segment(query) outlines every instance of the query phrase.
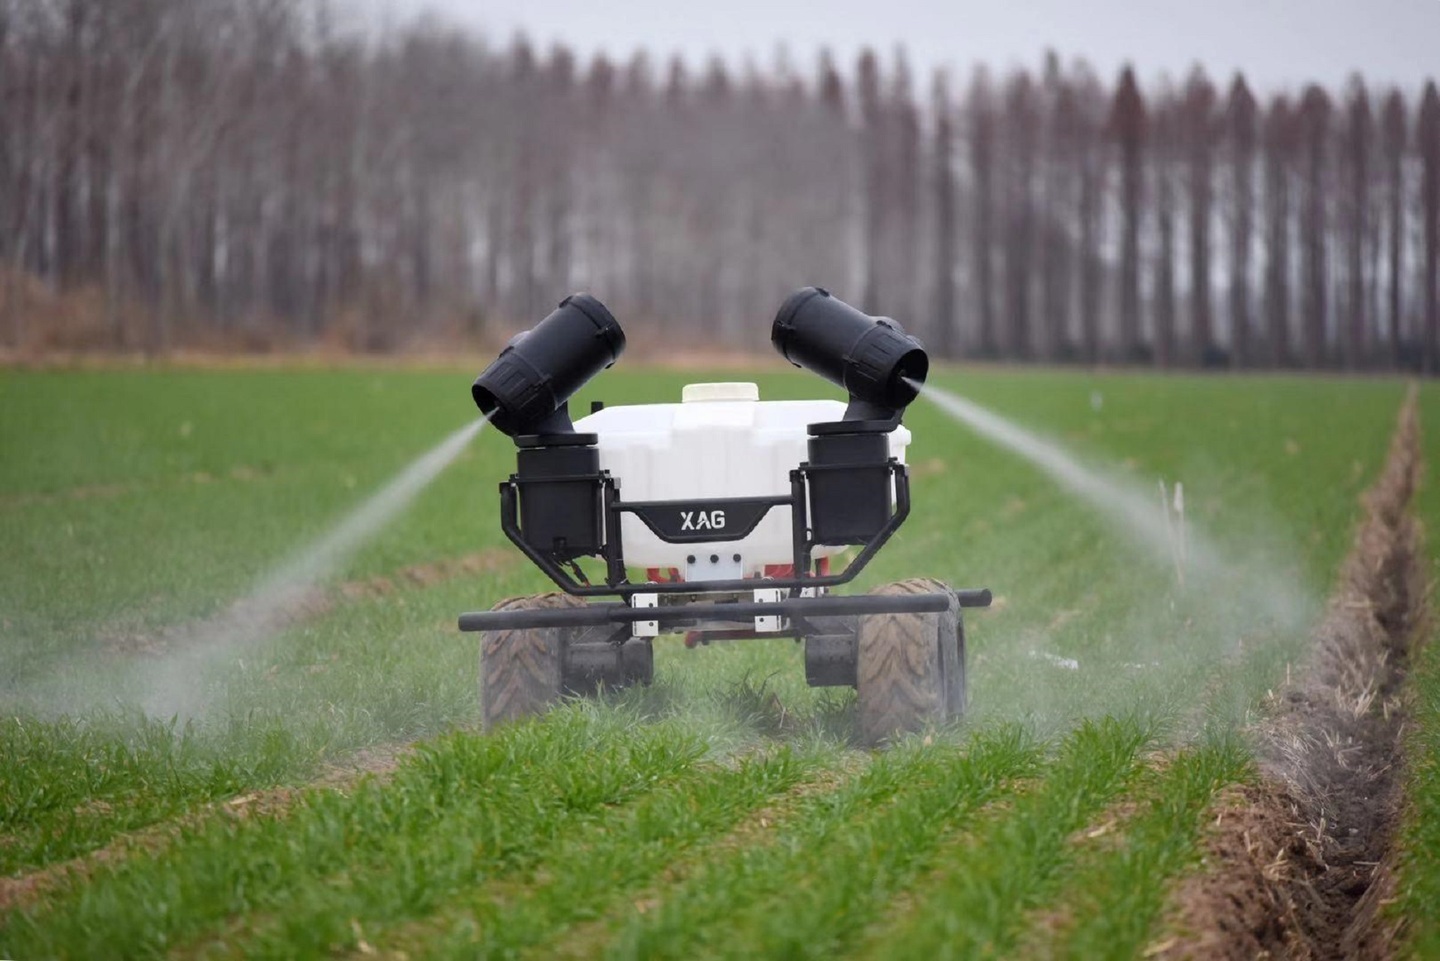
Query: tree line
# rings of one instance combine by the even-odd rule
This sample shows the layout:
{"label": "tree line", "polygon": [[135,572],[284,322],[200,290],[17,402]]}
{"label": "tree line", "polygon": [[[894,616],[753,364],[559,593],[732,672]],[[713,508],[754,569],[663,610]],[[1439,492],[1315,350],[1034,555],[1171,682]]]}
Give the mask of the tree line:
{"label": "tree line", "polygon": [[[917,78],[901,50],[800,66],[782,54],[766,65],[596,56],[583,62],[562,45],[540,51],[523,37],[502,44],[431,21],[377,33],[348,29],[313,0],[0,0],[0,342],[164,351],[185,344],[294,344],[329,338],[360,349],[388,349],[419,340],[498,336],[539,318],[570,289],[590,289],[625,322],[686,344],[758,348],[785,293],[810,282],[903,323],[943,356],[1190,366],[1440,368],[1440,96],[1433,81],[1416,90],[1370,87],[1358,76],[1341,89],[1253,90],[1242,75],[1216,80],[1197,67],[1181,80],[1142,81],[1128,67],[1112,78],[1052,54],[1033,70]],[[27,294],[89,304],[73,330],[27,308]]]}

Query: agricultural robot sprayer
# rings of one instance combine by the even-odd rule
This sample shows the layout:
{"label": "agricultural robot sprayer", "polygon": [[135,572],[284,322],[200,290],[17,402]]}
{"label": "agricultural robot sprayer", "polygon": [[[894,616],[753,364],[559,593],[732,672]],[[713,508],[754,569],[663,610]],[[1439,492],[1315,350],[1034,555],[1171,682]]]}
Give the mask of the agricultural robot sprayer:
{"label": "agricultural robot sprayer", "polygon": [[[854,579],[911,513],[909,479],[903,456],[911,436],[900,420],[929,372],[925,349],[890,319],[870,317],[813,286],[792,293],[774,319],[771,342],[786,359],[844,388],[850,400],[761,401],[754,383],[691,384],[679,403],[602,407],[572,424],[567,401],[582,385],[621,356],[626,338],[612,314],[591,295],[574,294],[534,328],[517,336],[471,386],[475,403],[517,446],[517,469],[500,487],[502,531],[564,592],[509,599],[487,612],[461,615],[460,630],[481,632],[481,699],[487,727],[541,711],[562,695],[650,682],[653,672],[652,640],[662,632],[685,631],[687,644],[789,635],[802,644],[808,684],[857,688],[861,737],[871,741],[963,714],[966,698],[962,608],[988,606],[989,590],[954,590],[932,579],[909,579],[850,597],[831,592]],[[603,583],[591,581],[577,564],[582,557],[603,560]],[[857,545],[859,551],[843,570],[831,570],[831,558]]]}

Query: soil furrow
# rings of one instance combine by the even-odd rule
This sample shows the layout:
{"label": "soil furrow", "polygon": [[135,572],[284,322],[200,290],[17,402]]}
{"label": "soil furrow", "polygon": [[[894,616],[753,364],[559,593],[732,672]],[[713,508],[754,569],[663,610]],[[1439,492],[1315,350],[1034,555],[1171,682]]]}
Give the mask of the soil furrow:
{"label": "soil furrow", "polygon": [[194,828],[215,815],[236,818],[260,816],[283,817],[302,799],[307,788],[346,792],[366,778],[387,781],[404,758],[412,752],[415,743],[407,741],[371,746],[325,764],[313,781],[299,785],[283,785],[259,789],[226,800],[206,803],[187,813],[116,837],[100,849],[14,877],[0,877],[0,915],[32,905],[70,883],[85,883],[98,872],[136,854],[157,854],[180,836],[185,829]]}
{"label": "soil furrow", "polygon": [[1270,698],[1268,717],[1255,730],[1262,783],[1230,789],[1219,803],[1205,841],[1205,870],[1183,882],[1172,897],[1167,935],[1149,948],[1146,956],[1248,959],[1268,955],[1327,961],[1331,959],[1388,957],[1395,932],[1377,910],[1390,884],[1389,867],[1400,805],[1403,709],[1400,693],[1412,640],[1420,635],[1427,609],[1420,526],[1408,509],[1420,474],[1420,439],[1416,395],[1413,388],[1403,403],[1383,472],[1364,498],[1365,511],[1326,614],[1318,629],[1314,651],[1298,678]]}
{"label": "soil furrow", "polygon": [[693,849],[667,866],[653,883],[637,890],[596,918],[573,924],[561,930],[553,939],[538,946],[529,956],[556,958],[581,958],[597,956],[609,944],[611,933],[631,918],[652,911],[662,903],[667,892],[692,877],[705,864],[749,846],[770,844],[801,810],[808,799],[834,791],[861,769],[859,763],[843,762],[840,767],[822,768],[762,808],[754,812],[732,830]]}

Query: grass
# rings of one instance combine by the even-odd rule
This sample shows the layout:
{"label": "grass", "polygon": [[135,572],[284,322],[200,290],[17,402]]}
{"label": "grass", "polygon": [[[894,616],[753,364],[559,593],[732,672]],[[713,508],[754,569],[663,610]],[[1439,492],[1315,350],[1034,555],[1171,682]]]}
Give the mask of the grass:
{"label": "grass", "polygon": [[917,897],[917,904],[901,918],[873,933],[860,953],[869,957],[1007,957],[1018,936],[1020,918],[1053,891],[1070,852],[1065,841],[1129,785],[1140,769],[1140,751],[1150,739],[1142,725],[1109,719],[1099,723],[1084,723],[1066,738],[1057,759],[1038,786],[951,849]]}
{"label": "grass", "polygon": [[315,792],[286,817],[236,821],[221,816],[194,829],[153,859],[136,859],[87,885],[47,915],[23,919],[8,933],[17,956],[93,956],[110,951],[126,956],[151,955],[211,937],[237,913],[252,913],[263,919],[257,950],[265,952],[266,928],[284,933],[279,954],[321,952],[354,943],[347,919],[357,915],[384,920],[430,911],[442,893],[522,869],[559,833],[607,816],[615,807],[675,778],[691,776],[705,746],[662,725],[630,727],[588,724],[574,715],[568,723],[517,725],[494,739],[450,735],[427,746],[388,783],[370,782],[351,793]]}
{"label": "grass", "polygon": [[[1412,718],[1407,739],[1406,810],[1403,814],[1397,875],[1397,896],[1390,908],[1392,917],[1404,921],[1403,947],[1406,955],[1418,958],[1440,956],[1440,920],[1434,916],[1433,905],[1440,902],[1440,820],[1440,642],[1437,638],[1435,611],[1424,626],[1410,671]],[[1417,493],[1417,509],[1425,529],[1432,574],[1431,584],[1440,572],[1440,487],[1429,473]],[[1424,440],[1424,461],[1433,470],[1440,460],[1440,390],[1427,383],[1420,392],[1420,414]]]}
{"label": "grass", "polygon": [[1168,880],[1193,865],[1198,856],[1197,843],[1210,804],[1219,789],[1248,775],[1250,766],[1241,742],[1228,739],[1173,755],[1160,767],[1145,770],[1127,796],[1125,810],[1117,812],[1118,828],[1104,822],[1092,831],[1100,850],[1089,858],[1078,855],[1079,866],[1062,892],[1043,909],[1049,916],[1047,923],[1034,925],[1034,951],[1048,957],[1081,959],[1130,958],[1141,954],[1153,936],[1164,905]]}
{"label": "grass", "polygon": [[918,873],[936,840],[982,806],[1004,793],[1018,779],[1037,772],[1038,753],[1018,731],[1003,729],[959,751],[932,750],[915,743],[875,761],[860,776],[833,793],[816,798],[767,844],[745,848],[711,862],[668,894],[659,910],[633,920],[618,933],[609,957],[776,956],[827,956]]}
{"label": "grass", "polygon": [[[805,687],[800,649],[786,638],[683,650],[677,638],[660,639],[654,686],[570,705],[492,739],[475,735],[474,639],[454,630],[455,614],[549,586],[535,570],[502,552],[486,569],[415,584],[398,573],[408,566],[506,548],[497,529],[494,485],[514,464],[509,440],[486,431],[401,519],[346,562],[333,580],[360,584],[386,576],[394,589],[328,592],[305,616],[193,678],[209,708],[193,721],[143,718],[132,698],[156,660],[146,647],[185,644],[186,625],[216,613],[419,453],[471,417],[465,371],[0,372],[0,449],[25,451],[0,466],[0,875],[18,875],[76,858],[148,825],[174,825],[166,839],[0,915],[0,956],[315,955],[372,948],[415,955],[792,955],[948,951],[963,957],[1020,945],[1025,920],[1052,908],[1073,913],[1072,942],[1118,958],[1144,947],[1168,880],[1192,864],[1195,827],[1211,791],[1245,772],[1231,731],[1297,653],[1349,538],[1358,495],[1377,471],[1403,390],[1398,382],[957,371],[935,379],[1053,437],[1148,490],[1158,477],[1185,482],[1191,520],[1240,562],[1230,577],[1188,585],[1025,462],[991,447],[922,402],[909,412],[915,517],[878,556],[856,588],[919,574],[996,591],[996,608],[967,614],[973,713],[966,723],[873,755],[853,748],[853,694]],[[206,805],[273,786],[304,784],[325,763],[367,746],[419,740],[421,752],[389,776],[342,790],[309,789],[271,813],[242,819]],[[698,374],[620,369],[597,380],[574,403],[672,400]],[[1068,840],[1115,804],[1135,803],[1121,847],[1094,857]],[[1255,611],[1242,590],[1261,573],[1296,588],[1293,610]],[[768,372],[757,378],[767,399],[834,394],[811,376]],[[1189,744],[1160,772],[1147,768],[1146,750]]]}
{"label": "grass", "polygon": [[231,746],[222,738],[201,738],[191,730],[177,730],[175,724],[122,714],[101,719],[48,721],[13,717],[0,720],[0,755],[7,775],[0,784],[0,825],[6,826],[8,843],[0,851],[0,862],[8,873],[69,859],[106,843],[116,832],[142,827],[181,813],[194,803],[231,797],[255,786],[277,783],[293,763],[295,744],[278,729],[272,738],[241,737]]}
{"label": "grass", "polygon": [[541,943],[568,926],[597,917],[624,901],[628,891],[653,881],[678,857],[730,830],[778,794],[803,784],[814,774],[815,756],[800,758],[783,751],[775,756],[744,761],[732,769],[721,769],[709,777],[667,786],[650,794],[611,820],[556,839],[550,849],[537,859],[540,866],[521,881],[512,893],[468,889],[419,925],[391,933],[375,943],[400,950],[413,943],[432,954],[461,957],[508,957]]}
{"label": "grass", "polygon": [[1395,916],[1407,922],[1406,940],[1410,955],[1419,958],[1440,956],[1440,921],[1435,918],[1431,909],[1440,897],[1440,862],[1435,853],[1440,842],[1440,647],[1432,633],[1421,653],[1411,677],[1414,696],[1414,727],[1409,737],[1409,764],[1407,791],[1410,803],[1402,829],[1398,900],[1391,910]]}

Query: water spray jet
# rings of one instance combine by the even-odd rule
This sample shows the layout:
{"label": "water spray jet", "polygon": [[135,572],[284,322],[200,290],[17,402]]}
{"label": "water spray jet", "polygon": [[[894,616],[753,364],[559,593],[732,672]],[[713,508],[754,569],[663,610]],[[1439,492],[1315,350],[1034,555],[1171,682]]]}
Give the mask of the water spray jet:
{"label": "water spray jet", "polygon": [[1167,563],[1174,561],[1174,537],[1170,519],[1164,511],[1156,508],[1151,498],[1116,478],[1107,477],[1100,471],[1088,466],[1062,446],[1014,423],[982,405],[938,386],[912,382],[914,388],[953,420],[963,424],[984,438],[1022,457],[1064,488],[1081,498],[1128,531],[1134,539],[1156,558]]}
{"label": "water spray jet", "polygon": [[[1165,684],[1176,684],[1168,704],[1171,709],[1206,696],[1207,677],[1200,678],[1200,686],[1182,684],[1187,661],[1216,665],[1221,660],[1263,657],[1266,638],[1277,641],[1301,636],[1316,615],[1317,601],[1293,574],[1255,541],[1246,548],[1223,547],[1203,531],[1193,530],[1184,510],[1184,496],[1178,483],[1172,493],[1162,482],[1160,503],[1156,502],[1154,489],[1085,461],[1059,443],[1038,434],[965,397],[935,385],[911,384],[944,414],[986,440],[1022,458],[1123,532],[1150,562],[1150,572],[1169,581],[1173,588],[1144,594],[1129,614],[1127,629],[1115,633],[1129,643],[1117,647],[1118,667],[1146,666],[1156,672],[1132,692],[1134,698],[1146,697]],[[1028,704],[1044,712],[1047,690],[1040,684],[1019,698],[1011,709]],[[1040,651],[1033,657],[1070,670],[1071,660]],[[1192,715],[1181,721],[1182,730],[1201,723]]]}
{"label": "water spray jet", "polygon": [[413,461],[319,537],[276,565],[250,592],[214,616],[187,629],[181,641],[182,646],[155,665],[146,665],[140,705],[152,716],[188,718],[203,713],[207,695],[201,686],[206,671],[222,663],[235,660],[294,621],[321,583],[338,572],[356,552],[393,521],[463,452],[490,419],[488,414],[456,430]]}

